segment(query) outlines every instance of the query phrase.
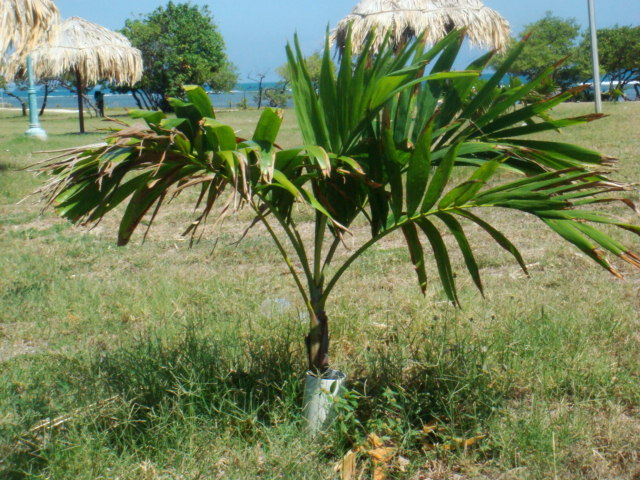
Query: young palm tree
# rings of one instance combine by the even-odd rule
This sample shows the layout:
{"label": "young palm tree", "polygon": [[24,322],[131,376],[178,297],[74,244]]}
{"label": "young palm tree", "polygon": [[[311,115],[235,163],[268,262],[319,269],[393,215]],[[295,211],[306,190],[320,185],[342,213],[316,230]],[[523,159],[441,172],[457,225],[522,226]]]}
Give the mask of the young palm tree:
{"label": "young palm tree", "polygon": [[[329,345],[328,301],[340,278],[365,251],[393,232],[403,233],[423,293],[426,288],[425,248],[432,249],[442,287],[451,301],[458,303],[453,269],[443,235],[450,231],[462,253],[467,270],[478,288],[483,291],[479,269],[463,228],[463,222],[479,225],[527,271],[518,249],[500,232],[480,217],[483,208],[508,208],[536,217],[614,275],[620,275],[604,256],[605,250],[640,268],[640,257],[593,225],[608,224],[640,234],[640,227],[624,223],[604,213],[581,209],[589,205],[620,200],[607,194],[628,188],[607,178],[613,159],[574,145],[530,139],[527,135],[593,121],[597,115],[555,120],[546,115],[550,109],[572,96],[571,92],[521,107],[517,104],[552,72],[553,66],[530,84],[498,89],[500,81],[519,52],[517,48],[487,82],[478,77],[492,56],[488,53],[461,72],[450,71],[461,44],[462,34],[456,31],[427,51],[421,41],[398,47],[385,46],[373,55],[366,46],[357,58],[352,57],[347,38],[337,72],[326,47],[317,91],[310,78],[299,46],[287,47],[297,117],[305,146],[282,151],[275,143],[283,112],[265,109],[251,139],[237,138],[232,128],[216,120],[209,98],[200,87],[185,87],[186,100],[172,99],[177,118],[167,118],[160,112],[132,112],[133,118],[143,118],[148,124],[115,128],[106,143],[69,150],[39,167],[56,175],[42,191],[64,217],[83,225],[98,221],[120,203],[127,205],[120,223],[118,244],[126,244],[144,216],[152,209],[151,222],[165,201],[189,188],[201,189],[196,204],[200,214],[185,232],[194,235],[216,204],[224,211],[244,205],[251,208],[272,237],[295,282],[310,315],[310,330],[307,339],[309,370],[319,374],[327,370]],[[371,229],[371,237],[336,265],[335,254],[356,218],[365,218]],[[315,213],[313,238],[303,238],[293,206],[297,202],[305,204]],[[457,166],[473,171],[467,180],[455,183]]]}

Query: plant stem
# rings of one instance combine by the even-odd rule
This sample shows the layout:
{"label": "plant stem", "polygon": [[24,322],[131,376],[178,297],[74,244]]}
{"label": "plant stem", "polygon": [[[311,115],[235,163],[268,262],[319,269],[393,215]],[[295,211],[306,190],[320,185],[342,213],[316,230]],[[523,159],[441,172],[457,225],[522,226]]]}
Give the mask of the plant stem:
{"label": "plant stem", "polygon": [[322,374],[328,367],[328,351],[329,345],[328,320],[323,308],[324,304],[321,285],[315,285],[309,267],[306,263],[306,254],[303,244],[297,242],[302,240],[294,226],[291,231],[288,225],[271,210],[275,217],[281,224],[301,261],[308,280],[311,296],[307,295],[302,282],[291,261],[287,252],[264,214],[254,203],[250,204],[274,241],[293,277],[310,315],[310,330],[306,340],[309,370],[317,374]]}
{"label": "plant stem", "polygon": [[251,205],[254,210],[269,233],[274,241],[293,277],[300,293],[311,316],[313,310],[312,305],[298,274],[295,269],[291,261],[287,252],[273,229],[262,212],[252,203]]}
{"label": "plant stem", "polygon": [[339,279],[348,269],[352,263],[374,244],[391,233],[406,225],[440,212],[445,212],[455,210],[461,210],[479,206],[473,205],[460,205],[441,209],[432,210],[428,212],[422,213],[410,218],[404,217],[393,226],[373,237],[365,243],[357,250],[344,262],[333,276],[324,290],[322,298],[320,300],[320,305],[324,306],[329,295]]}
{"label": "plant stem", "polygon": [[323,274],[324,276],[324,270],[330,265],[334,255],[339,245],[341,240],[340,237],[335,237],[330,247],[326,257],[325,258],[324,263],[322,268]]}
{"label": "plant stem", "polygon": [[277,211],[277,209],[271,208],[269,205],[269,210],[279,223],[287,235],[292,246],[297,254],[307,280],[308,286],[310,293],[315,287],[313,281],[313,277],[309,263],[303,240],[293,222],[287,222]]}
{"label": "plant stem", "polygon": [[327,217],[316,211],[314,250],[314,282],[317,287],[321,286],[323,273],[322,262],[322,253],[323,245],[327,222]]}
{"label": "plant stem", "polygon": [[[310,332],[306,339],[309,370],[314,373],[320,375],[326,371],[329,365],[329,358],[328,354],[329,346],[329,339],[328,318],[323,308],[319,307],[315,300],[312,299],[313,310],[311,314],[310,323]],[[321,291],[316,292],[320,297],[321,299]]]}
{"label": "plant stem", "polygon": [[387,230],[372,238],[364,244],[345,261],[331,279],[324,292],[321,302],[324,304],[328,296],[339,279],[356,259],[374,244],[401,226],[400,225],[388,230]]}

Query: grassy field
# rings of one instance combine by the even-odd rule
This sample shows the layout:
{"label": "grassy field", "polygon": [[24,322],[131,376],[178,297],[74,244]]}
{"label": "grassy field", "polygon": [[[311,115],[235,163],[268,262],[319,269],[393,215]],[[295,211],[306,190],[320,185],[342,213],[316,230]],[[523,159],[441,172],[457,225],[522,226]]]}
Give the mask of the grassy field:
{"label": "grassy field", "polygon": [[[336,463],[352,448],[361,446],[356,463],[362,478],[372,478],[372,464],[365,439],[374,432],[393,450],[386,478],[419,479],[640,479],[640,274],[622,267],[627,279],[618,282],[532,220],[506,212],[494,212],[491,218],[522,250],[532,275],[527,279],[506,255],[490,247],[482,233],[469,227],[486,286],[487,298],[480,297],[457,258],[462,309],[451,308],[437,282],[434,262],[430,263],[431,282],[426,298],[420,295],[401,237],[390,238],[355,264],[328,307],[332,325],[332,362],[347,373],[350,380],[335,429],[313,442],[303,436],[301,414],[305,323],[295,289],[269,238],[257,227],[239,244],[234,244],[252,217],[245,211],[208,230],[192,249],[180,234],[191,220],[190,197],[179,198],[159,219],[143,245],[140,233],[128,248],[115,247],[116,215],[90,230],[73,227],[50,212],[41,213],[37,197],[24,198],[46,180],[20,169],[45,156],[31,153],[100,141],[103,122],[89,118],[86,135],[78,136],[75,116],[49,113],[41,120],[50,137],[46,144],[21,136],[28,123],[15,112],[0,113],[0,479],[334,479]],[[617,179],[640,181],[640,103],[605,105],[609,118],[549,136],[594,148],[621,159]],[[221,113],[220,118],[245,133],[257,119],[256,111]],[[286,113],[281,145],[298,144],[293,111]],[[590,112],[590,104],[566,104],[556,110],[564,116]],[[637,223],[634,212],[621,206],[616,214]],[[354,243],[367,233],[354,229]]]}

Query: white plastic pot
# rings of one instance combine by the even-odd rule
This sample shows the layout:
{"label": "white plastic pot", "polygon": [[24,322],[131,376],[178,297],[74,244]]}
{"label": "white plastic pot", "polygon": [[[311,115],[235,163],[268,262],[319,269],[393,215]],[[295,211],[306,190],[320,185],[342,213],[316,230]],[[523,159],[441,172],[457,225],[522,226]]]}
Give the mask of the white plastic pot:
{"label": "white plastic pot", "polygon": [[344,383],[346,379],[346,374],[337,370],[329,369],[320,377],[310,372],[307,373],[305,384],[304,401],[304,416],[307,421],[307,430],[311,435],[315,435],[329,426],[335,418],[334,399],[342,394]]}

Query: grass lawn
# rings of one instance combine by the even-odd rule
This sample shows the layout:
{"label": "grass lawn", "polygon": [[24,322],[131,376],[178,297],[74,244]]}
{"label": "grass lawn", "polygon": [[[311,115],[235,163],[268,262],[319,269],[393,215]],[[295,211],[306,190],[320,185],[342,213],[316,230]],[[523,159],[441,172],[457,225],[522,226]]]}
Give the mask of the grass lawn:
{"label": "grass lawn", "polygon": [[[239,244],[235,243],[252,218],[246,211],[206,228],[202,240],[191,248],[181,234],[191,220],[193,198],[186,194],[161,214],[143,245],[140,232],[128,247],[116,248],[117,214],[90,230],[73,227],[50,211],[41,214],[37,197],[24,198],[46,180],[21,169],[44,156],[31,153],[101,141],[106,123],[88,118],[86,135],[78,135],[75,115],[47,113],[41,120],[50,137],[46,144],[23,136],[28,120],[15,112],[0,112],[0,479],[334,479],[337,462],[351,449],[358,446],[357,467],[363,478],[373,477],[367,437],[374,432],[395,452],[387,467],[387,479],[640,479],[640,273],[619,265],[627,277],[620,282],[531,219],[503,210],[486,216],[521,249],[532,275],[527,279],[507,254],[495,249],[480,230],[468,227],[485,283],[486,298],[480,297],[459,258],[454,256],[462,308],[452,308],[438,284],[434,261],[429,263],[430,284],[426,297],[421,296],[401,237],[390,237],[355,263],[328,306],[332,329],[332,363],[349,374],[348,394],[337,406],[340,415],[334,429],[312,442],[304,437],[301,414],[306,324],[294,285],[269,238],[258,226]],[[596,149],[620,159],[617,180],[640,181],[640,102],[604,105],[609,118],[546,136]],[[258,118],[255,111],[219,113],[219,118],[247,134]],[[299,143],[293,111],[287,111],[279,144],[287,147]],[[590,104],[564,104],[555,113],[567,116],[590,113]],[[621,204],[614,213],[637,224],[637,215]],[[365,226],[355,226],[353,244],[366,236]],[[637,190],[628,197],[640,201]]]}

